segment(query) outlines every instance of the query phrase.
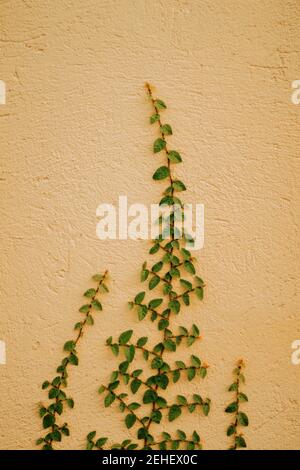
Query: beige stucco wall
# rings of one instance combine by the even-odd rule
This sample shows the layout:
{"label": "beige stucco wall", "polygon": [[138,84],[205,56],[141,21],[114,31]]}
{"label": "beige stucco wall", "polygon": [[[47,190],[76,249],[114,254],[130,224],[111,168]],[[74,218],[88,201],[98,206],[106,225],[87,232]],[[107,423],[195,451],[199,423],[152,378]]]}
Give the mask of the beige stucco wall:
{"label": "beige stucco wall", "polygon": [[[80,1],[76,0],[1,0],[0,78],[7,84],[7,105],[0,105],[1,147],[1,320],[0,339],[6,341],[7,365],[0,365],[0,449],[31,449],[42,428],[37,413],[37,403],[46,396],[39,388],[42,381],[51,377],[62,356],[61,346],[72,334],[72,326],[78,318],[82,292],[90,286],[89,279],[93,272],[109,268],[111,295],[102,300],[105,308],[80,345],[81,367],[73,368],[69,386],[77,405],[66,417],[73,436],[64,440],[63,448],[83,448],[86,433],[94,429],[115,441],[127,435],[118,410],[104,409],[95,390],[117,364],[103,344],[105,338],[133,326],[136,332],[148,333],[149,322],[139,323],[125,304],[140,288],[138,274],[149,247],[146,241],[101,241],[96,238],[96,207],[102,202],[117,203],[119,194],[126,194],[130,202],[156,203],[163,186],[150,180],[160,158],[152,157],[151,146],[156,131],[148,125],[149,107],[143,86],[146,79],[155,85],[160,97],[170,106],[165,114],[173,129],[172,145],[181,151],[185,164],[176,170],[188,187],[185,201],[205,203],[205,247],[198,255],[198,267],[207,284],[205,301],[185,311],[179,323],[200,323],[205,340],[195,349],[210,365],[210,372],[200,391],[214,400],[210,418],[184,417],[174,423],[173,429],[196,426],[208,449],[227,448],[225,429],[230,419],[221,411],[230,398],[225,387],[231,380],[231,370],[236,357],[246,358],[247,391],[250,401],[246,408],[252,423],[246,433],[249,449],[300,449],[300,366],[291,365],[291,342],[300,338],[298,287],[299,279],[299,221],[299,201],[297,197],[300,107],[291,103],[291,82],[300,78],[299,2],[282,0],[161,0]],[[172,395],[187,388],[184,381],[170,391]],[[197,391],[197,383],[191,382],[191,392]]]}

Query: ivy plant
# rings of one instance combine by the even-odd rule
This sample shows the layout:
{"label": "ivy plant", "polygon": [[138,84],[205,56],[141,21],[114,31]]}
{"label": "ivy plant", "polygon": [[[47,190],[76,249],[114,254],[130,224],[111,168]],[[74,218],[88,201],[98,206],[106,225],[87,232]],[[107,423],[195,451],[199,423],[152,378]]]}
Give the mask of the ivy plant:
{"label": "ivy plant", "polygon": [[[106,437],[96,438],[96,432],[92,431],[87,437],[87,449],[117,448],[122,449],[201,449],[202,445],[199,435],[195,429],[187,436],[185,431],[178,429],[175,435],[168,434],[165,423],[173,421],[186,413],[197,413],[207,416],[210,410],[211,400],[198,394],[188,395],[178,395],[174,402],[170,402],[165,392],[172,384],[182,380],[202,380],[206,377],[208,366],[194,353],[188,361],[178,360],[170,360],[170,353],[175,353],[183,344],[189,347],[201,339],[199,327],[195,324],[180,327],[176,331],[171,322],[181,311],[184,307],[189,307],[192,295],[201,302],[204,294],[204,281],[197,274],[193,256],[186,246],[193,243],[192,237],[176,226],[176,220],[182,220],[182,212],[183,204],[179,196],[186,188],[185,184],[174,176],[173,167],[182,162],[182,157],[177,150],[169,149],[166,138],[173,133],[171,125],[162,121],[161,113],[167,108],[165,102],[153,97],[151,88],[147,83],[147,91],[153,110],[149,123],[158,125],[160,136],[153,142],[153,154],[165,153],[165,163],[157,168],[152,179],[166,184],[160,206],[169,206],[168,217],[161,216],[158,221],[161,227],[161,233],[154,239],[149,254],[156,257],[152,263],[143,262],[140,279],[146,286],[128,303],[130,310],[135,310],[140,321],[149,320],[157,326],[160,338],[156,344],[147,337],[137,338],[132,329],[122,332],[117,338],[109,337],[105,343],[114,355],[120,358],[118,366],[112,373],[108,384],[100,386],[99,393],[104,394],[104,407],[117,404],[124,417],[125,427],[135,429],[135,441],[127,439],[120,443],[109,444]],[[159,438],[155,437],[152,428],[154,423],[159,424],[164,430]],[[145,363],[145,368],[135,367],[135,360],[140,354]],[[169,237],[163,236],[166,229]]]}
{"label": "ivy plant", "polygon": [[74,399],[66,395],[66,389],[68,382],[68,374],[69,366],[78,366],[79,362],[77,347],[87,327],[94,324],[94,314],[102,310],[102,305],[98,298],[100,293],[109,292],[106,283],[107,271],[103,274],[95,274],[92,279],[96,284],[96,286],[87,290],[84,294],[86,301],[80,308],[79,311],[83,316],[81,320],[75,324],[74,329],[77,332],[74,338],[69,340],[65,343],[63,348],[65,355],[56,371],[57,375],[51,380],[44,381],[42,385],[42,390],[48,390],[48,397],[51,402],[47,405],[41,405],[39,411],[43,427],[45,430],[45,435],[37,440],[36,444],[42,447],[43,450],[53,450],[55,442],[60,442],[63,436],[69,436],[70,432],[67,423],[62,424],[58,423],[58,417],[62,415],[65,407],[74,408]]}
{"label": "ivy plant", "polygon": [[241,403],[248,402],[248,398],[245,393],[241,392],[241,384],[245,384],[245,377],[243,373],[243,370],[245,366],[243,360],[238,360],[237,366],[234,370],[234,374],[235,378],[234,382],[229,386],[229,392],[233,392],[235,396],[234,401],[232,402],[226,407],[225,412],[233,415],[233,419],[227,430],[227,436],[232,437],[232,443],[229,450],[236,450],[240,448],[246,448],[247,446],[245,438],[243,434],[239,430],[240,427],[247,427],[249,424],[249,420],[247,414],[241,410]]}

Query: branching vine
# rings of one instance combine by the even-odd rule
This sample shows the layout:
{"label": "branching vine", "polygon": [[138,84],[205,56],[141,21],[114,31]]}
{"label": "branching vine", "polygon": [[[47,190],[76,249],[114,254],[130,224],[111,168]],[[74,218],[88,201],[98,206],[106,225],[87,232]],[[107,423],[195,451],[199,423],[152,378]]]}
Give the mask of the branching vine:
{"label": "branching vine", "polygon": [[238,360],[237,366],[234,370],[235,380],[230,386],[228,390],[235,393],[235,400],[228,405],[225,410],[226,413],[230,413],[234,416],[233,421],[229,426],[227,430],[227,436],[232,436],[232,445],[230,446],[230,450],[236,450],[240,448],[245,448],[247,447],[245,439],[243,435],[239,431],[239,427],[247,427],[249,423],[248,415],[240,410],[240,405],[244,402],[248,402],[248,396],[240,390],[242,383],[245,383],[245,378],[242,372],[245,366],[243,360]]}
{"label": "branching vine", "polygon": [[[153,144],[153,153],[165,152],[166,164],[159,167],[152,176],[155,181],[167,180],[167,186],[159,205],[169,210],[167,216],[163,213],[159,219],[161,232],[153,241],[150,254],[159,256],[158,260],[149,267],[146,262],[142,265],[141,282],[147,282],[148,291],[161,290],[157,296],[146,300],[146,291],[139,292],[129,304],[129,309],[136,309],[140,322],[146,318],[155,323],[161,335],[160,341],[152,347],[148,345],[148,337],[142,337],[132,341],[133,330],[124,331],[118,339],[108,338],[106,343],[115,356],[123,355],[123,359],[116,370],[112,373],[109,384],[100,386],[99,393],[105,393],[104,403],[105,408],[117,402],[121,412],[125,413],[125,424],[128,429],[136,426],[136,443],[130,439],[112,445],[108,448],[135,449],[149,449],[156,448],[163,449],[184,447],[190,449],[201,449],[200,437],[196,429],[188,439],[184,431],[178,430],[177,435],[172,437],[165,430],[159,439],[155,438],[152,431],[152,423],[160,424],[166,419],[170,422],[175,420],[184,412],[201,412],[206,417],[210,412],[210,399],[195,394],[190,398],[179,394],[174,403],[169,403],[163,393],[172,382],[176,383],[185,375],[190,382],[197,377],[204,380],[208,367],[197,355],[191,355],[189,365],[178,359],[173,366],[168,362],[165,354],[177,351],[183,340],[190,346],[201,339],[198,325],[193,325],[188,329],[184,326],[180,327],[178,332],[174,332],[171,324],[173,316],[179,314],[183,306],[190,306],[190,295],[195,295],[199,300],[203,300],[204,282],[196,273],[193,256],[186,246],[193,243],[192,237],[179,228],[177,221],[183,221],[183,204],[177,194],[186,190],[185,184],[173,175],[173,165],[183,162],[180,153],[175,150],[169,150],[166,137],[172,134],[171,126],[162,122],[160,113],[167,107],[163,101],[153,97],[151,86],[146,84],[147,92],[154,111],[149,119],[151,124],[158,123],[160,135]],[[107,443],[107,437],[96,438],[96,434],[93,430],[87,437],[87,449],[104,449]],[[153,372],[149,377],[143,369],[135,369],[132,364],[138,350]],[[135,395],[140,388],[142,391],[141,400],[131,401],[128,394]],[[126,385],[128,392],[118,392],[120,385]]]}
{"label": "branching vine", "polygon": [[105,283],[107,276],[107,271],[103,274],[94,274],[93,279],[97,284],[95,288],[90,288],[83,294],[89,301],[81,306],[79,310],[84,316],[82,320],[76,323],[74,327],[76,334],[75,338],[66,342],[63,349],[67,354],[57,368],[57,376],[50,381],[46,380],[42,385],[43,390],[49,389],[48,394],[48,398],[53,402],[47,406],[41,405],[39,411],[40,417],[42,418],[43,428],[47,430],[45,436],[39,438],[36,442],[37,445],[42,445],[43,450],[54,450],[54,442],[60,442],[63,435],[69,436],[69,429],[67,423],[58,424],[57,419],[63,412],[65,407],[74,408],[74,402],[73,398],[67,396],[65,390],[67,386],[68,370],[70,365],[78,366],[79,361],[78,357],[77,348],[79,342],[83,335],[86,326],[94,324],[93,313],[102,310],[102,305],[98,298],[99,294],[105,292],[109,292]]}

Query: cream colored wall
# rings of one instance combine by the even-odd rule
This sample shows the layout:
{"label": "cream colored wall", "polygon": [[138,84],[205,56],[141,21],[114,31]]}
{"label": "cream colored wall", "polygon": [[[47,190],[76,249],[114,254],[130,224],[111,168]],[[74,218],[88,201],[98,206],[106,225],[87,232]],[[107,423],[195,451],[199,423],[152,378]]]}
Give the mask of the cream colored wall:
{"label": "cream colored wall", "polygon": [[[1,144],[1,268],[1,340],[6,341],[7,365],[0,365],[1,383],[0,448],[30,449],[41,432],[41,423],[37,415],[37,403],[46,395],[39,389],[42,381],[51,377],[62,356],[61,345],[72,336],[72,326],[78,318],[82,292],[90,286],[89,279],[93,272],[109,268],[111,295],[102,300],[105,308],[80,345],[81,366],[72,370],[70,388],[77,407],[66,416],[73,436],[64,440],[64,448],[83,447],[86,433],[94,429],[115,441],[128,435],[117,409],[104,409],[95,391],[117,364],[103,344],[108,336],[132,327],[141,334],[149,333],[149,322],[139,323],[133,313],[127,311],[126,302],[141,288],[138,279],[141,262],[147,257],[148,241],[99,241],[96,237],[96,207],[102,202],[116,203],[120,194],[128,195],[129,202],[156,203],[163,185],[151,182],[151,176],[161,158],[152,156],[151,147],[156,131],[148,125],[149,107],[143,87],[145,80],[156,85],[158,95],[170,105],[164,116],[173,125],[172,145],[181,151],[185,164],[175,171],[189,186],[185,201],[205,203],[205,247],[198,255],[198,267],[207,283],[205,302],[185,311],[178,323],[200,323],[204,339],[197,352],[210,364],[209,374],[200,391],[214,400],[210,417],[179,418],[172,428],[197,426],[207,449],[226,448],[228,442],[224,432],[230,419],[221,411],[230,398],[226,390],[235,358],[244,357],[247,364],[247,392],[251,400],[246,408],[252,425],[245,431],[250,449],[300,449],[300,366],[291,365],[291,342],[300,338],[298,287],[299,270],[298,221],[299,208],[298,167],[300,106],[291,104],[291,81],[300,78],[299,2],[295,0],[221,0],[209,1],[185,0],[87,1],[71,0],[1,0],[0,79],[7,83],[7,104],[0,106]],[[172,389],[171,394],[187,389],[184,381]],[[198,384],[191,382],[190,392],[198,390]]]}

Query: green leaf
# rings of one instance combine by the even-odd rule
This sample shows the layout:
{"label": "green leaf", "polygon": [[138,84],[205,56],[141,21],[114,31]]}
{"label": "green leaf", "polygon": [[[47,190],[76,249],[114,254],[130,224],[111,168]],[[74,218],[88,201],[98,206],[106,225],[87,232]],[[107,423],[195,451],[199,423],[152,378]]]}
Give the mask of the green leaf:
{"label": "green leaf", "polygon": [[155,107],[158,109],[166,109],[167,107],[165,103],[161,100],[160,99],[156,99],[154,102]]}
{"label": "green leaf", "polygon": [[181,405],[187,405],[188,402],[187,401],[186,397],[185,397],[182,395],[178,395],[177,398],[178,403]]}
{"label": "green leaf", "polygon": [[114,393],[109,392],[107,396],[105,398],[104,403],[105,407],[109,407],[115,400],[116,397]]}
{"label": "green leaf", "polygon": [[104,387],[106,386],[101,385],[103,386],[100,386],[99,390],[98,388],[98,393],[100,394],[104,392],[106,388]]}
{"label": "green leaf", "polygon": [[240,392],[238,395],[238,398],[240,402],[247,402],[248,400],[248,398],[246,394]]}
{"label": "green leaf", "polygon": [[176,432],[180,440],[184,440],[186,439],[186,435],[184,431],[178,429]]}
{"label": "green leaf", "polygon": [[89,441],[93,440],[96,435],[96,431],[94,431],[90,432],[87,436],[87,440]]}
{"label": "green leaf", "polygon": [[180,309],[180,302],[177,300],[173,300],[169,302],[168,306],[172,312],[173,312],[177,314],[179,313]]}
{"label": "green leaf", "polygon": [[85,298],[86,297],[91,298],[95,296],[96,294],[96,290],[93,288],[89,289],[84,293]]}
{"label": "green leaf", "polygon": [[164,149],[166,146],[166,141],[164,139],[160,138],[159,138],[157,139],[156,139],[153,145],[153,149],[154,153],[157,153]]}
{"label": "green leaf", "polygon": [[43,428],[45,429],[52,426],[55,422],[55,418],[54,416],[50,414],[46,414],[43,419]]}
{"label": "green leaf", "polygon": [[128,343],[128,342],[131,338],[133,333],[133,330],[128,330],[124,332],[119,336],[119,343],[120,345],[124,345]]}
{"label": "green leaf", "polygon": [[150,254],[154,254],[159,250],[160,246],[158,243],[154,245],[153,246],[149,251]]}
{"label": "green leaf", "polygon": [[131,410],[135,410],[141,407],[141,405],[140,404],[136,402],[132,402],[129,406],[128,404],[128,408]]}
{"label": "green leaf", "polygon": [[156,401],[157,406],[159,406],[161,408],[166,408],[167,406],[167,401],[162,397],[158,397]]}
{"label": "green leaf", "polygon": [[161,422],[162,417],[162,413],[158,410],[154,410],[153,412],[152,410],[150,417],[152,421],[158,424]]}
{"label": "green leaf", "polygon": [[194,402],[198,404],[203,404],[203,401],[200,395],[196,394],[194,394],[193,397]]}
{"label": "green leaf", "polygon": [[160,115],[157,113],[153,114],[150,118],[150,123],[152,124],[160,120]]}
{"label": "green leaf", "polygon": [[230,405],[229,404],[225,410],[226,413],[233,413],[237,411],[238,407],[238,406],[237,402],[232,402]]}
{"label": "green leaf", "polygon": [[103,280],[103,275],[98,273],[94,275],[93,274],[92,278],[94,281],[99,282],[102,280]]}
{"label": "green leaf", "polygon": [[246,428],[249,424],[249,420],[248,417],[245,413],[241,412],[240,411],[237,415],[237,418],[238,422],[241,426],[245,426]]}
{"label": "green leaf", "polygon": [[92,316],[93,315],[88,315],[86,319],[86,324],[88,325],[92,325],[94,324],[94,320]]}
{"label": "green leaf", "polygon": [[83,305],[81,308],[80,306],[79,312],[83,313],[87,313],[89,311],[90,307],[88,304]]}
{"label": "green leaf", "polygon": [[175,419],[181,415],[181,407],[177,405],[172,405],[169,410],[168,417],[168,418],[170,422],[175,420]]}
{"label": "green leaf", "polygon": [[95,444],[98,449],[103,447],[104,444],[105,446],[106,441],[107,443],[108,438],[99,438],[96,442]]}
{"label": "green leaf", "polygon": [[195,292],[198,298],[201,300],[203,299],[203,294],[204,292],[202,287],[196,287],[195,290]]}
{"label": "green leaf", "polygon": [[72,398],[68,398],[70,399],[67,399],[67,404],[71,409],[74,408],[74,400]]}
{"label": "green leaf", "polygon": [[182,159],[180,155],[177,151],[172,150],[168,152],[168,159],[173,163],[178,163],[182,162]]}
{"label": "green leaf", "polygon": [[148,312],[148,309],[146,305],[142,305],[138,307],[138,318],[141,322],[144,319]]}
{"label": "green leaf", "polygon": [[147,281],[147,279],[149,275],[149,270],[145,269],[143,269],[141,273],[141,282],[144,282],[146,279]]}
{"label": "green leaf", "polygon": [[189,261],[185,261],[184,263],[184,267],[188,273],[189,272],[191,274],[195,274],[195,269],[193,264]]}
{"label": "green leaf", "polygon": [[137,342],[137,346],[142,347],[147,343],[148,339],[148,337],[143,337],[139,338]]}
{"label": "green leaf", "polygon": [[125,419],[125,423],[127,428],[129,429],[134,425],[136,421],[136,417],[135,415],[130,413],[130,414],[127,415]]}
{"label": "green leaf", "polygon": [[170,339],[167,339],[167,340],[163,342],[164,347],[169,351],[174,351],[172,352],[176,351],[176,343]]}
{"label": "green leaf", "polygon": [[191,282],[188,281],[184,279],[180,279],[180,282],[183,287],[188,290],[191,290],[192,289],[192,285]]}
{"label": "green leaf", "polygon": [[51,433],[51,437],[53,441],[60,442],[61,440],[61,433],[57,430],[55,430]]}
{"label": "green leaf", "polygon": [[113,344],[112,346],[111,344],[111,349],[114,355],[117,357],[119,353],[119,345],[117,344]]}
{"label": "green leaf", "polygon": [[240,435],[236,437],[236,447],[239,448],[245,448],[247,447],[245,439]]}
{"label": "green leaf", "polygon": [[189,381],[193,380],[196,374],[196,369],[194,368],[188,368],[187,371],[187,376]]}
{"label": "green leaf", "polygon": [[49,387],[50,383],[49,381],[44,381],[42,385],[42,388],[43,390]]}
{"label": "green leaf", "polygon": [[59,393],[59,390],[55,388],[54,388],[50,389],[50,390],[48,394],[49,399],[52,399],[57,397]]}
{"label": "green leaf", "polygon": [[91,303],[92,306],[95,310],[100,311],[102,310],[102,306],[100,302],[98,301],[100,300],[94,299]]}
{"label": "green leaf", "polygon": [[138,293],[135,298],[134,300],[136,304],[141,304],[141,303],[144,299],[145,296],[145,292],[144,291],[139,293]]}
{"label": "green leaf", "polygon": [[69,358],[69,362],[73,365],[78,366],[79,361],[77,356],[75,355],[77,354],[72,354],[74,353],[70,354]]}
{"label": "green leaf", "polygon": [[228,391],[236,391],[238,388],[238,386],[236,382],[234,383],[232,383],[230,387],[229,386]]}
{"label": "green leaf", "polygon": [[150,301],[148,305],[150,307],[148,308],[154,309],[158,307],[162,304],[163,300],[164,299],[159,298],[158,299],[154,299]]}
{"label": "green leaf", "polygon": [[158,324],[158,328],[160,331],[163,330],[169,326],[169,321],[165,319],[161,319]]}
{"label": "green leaf", "polygon": [[193,431],[192,438],[193,442],[196,443],[200,442],[200,437],[196,431]]}
{"label": "green leaf", "polygon": [[185,191],[186,189],[186,187],[182,181],[178,180],[175,180],[177,181],[174,181],[172,185],[174,189],[175,190],[179,192]]}
{"label": "green leaf", "polygon": [[165,135],[172,135],[172,129],[170,125],[169,124],[165,124],[160,127],[160,132]]}
{"label": "green leaf", "polygon": [[157,376],[156,377],[156,385],[164,390],[166,389],[169,383],[169,380],[167,375],[166,374],[162,374]]}
{"label": "green leaf", "polygon": [[155,288],[159,283],[160,282],[160,278],[158,276],[154,275],[151,279],[149,283],[149,289],[151,290]]}
{"label": "green leaf", "polygon": [[75,349],[75,345],[76,346],[74,341],[72,339],[71,341],[67,341],[64,346],[64,351],[73,351]]}
{"label": "green leaf", "polygon": [[200,331],[198,327],[194,324],[193,325],[191,330],[191,334],[197,337],[200,335]]}
{"label": "green leaf", "polygon": [[180,371],[178,370],[174,370],[173,375],[173,382],[176,383],[180,378]]}
{"label": "green leaf", "polygon": [[204,404],[203,402],[202,409],[205,416],[208,416],[210,409],[210,402],[205,402]]}
{"label": "green leaf", "polygon": [[128,362],[132,362],[134,358],[135,354],[135,349],[134,345],[131,345],[125,349],[125,356]]}
{"label": "green leaf", "polygon": [[163,262],[161,261],[157,263],[152,266],[152,271],[156,273],[157,272],[158,272],[162,269],[163,265]]}
{"label": "green leaf", "polygon": [[234,434],[236,430],[236,427],[234,425],[230,425],[227,430],[227,435],[228,437]]}
{"label": "green leaf", "polygon": [[147,390],[144,394],[143,399],[143,403],[146,404],[152,403],[156,401],[157,397],[157,393],[153,390]]}
{"label": "green leaf", "polygon": [[168,167],[164,166],[162,166],[157,169],[153,175],[153,179],[156,180],[162,180],[168,177],[169,175],[169,171]]}
{"label": "green leaf", "polygon": [[130,385],[130,386],[132,393],[135,394],[138,390],[140,387],[142,383],[141,380],[137,379],[133,379]]}
{"label": "green leaf", "polygon": [[201,367],[200,372],[200,376],[203,380],[206,376],[207,374],[207,368],[205,367]]}
{"label": "green leaf", "polygon": [[196,367],[200,367],[201,365],[201,361],[197,356],[193,355],[191,357],[191,361],[192,365]]}

